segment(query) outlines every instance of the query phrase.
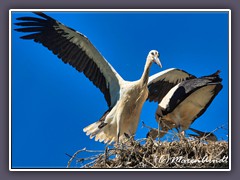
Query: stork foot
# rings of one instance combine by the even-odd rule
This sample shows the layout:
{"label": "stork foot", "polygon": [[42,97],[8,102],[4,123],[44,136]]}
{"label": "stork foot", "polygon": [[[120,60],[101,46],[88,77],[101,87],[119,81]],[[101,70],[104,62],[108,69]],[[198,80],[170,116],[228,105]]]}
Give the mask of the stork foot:
{"label": "stork foot", "polygon": [[182,131],[178,133],[180,141],[184,141],[186,138],[185,137],[185,133],[186,132]]}

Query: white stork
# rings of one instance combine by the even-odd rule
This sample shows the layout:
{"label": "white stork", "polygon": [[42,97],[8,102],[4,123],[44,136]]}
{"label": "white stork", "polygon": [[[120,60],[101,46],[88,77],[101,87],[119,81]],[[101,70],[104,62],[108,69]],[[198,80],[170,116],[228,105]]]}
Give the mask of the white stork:
{"label": "white stork", "polygon": [[139,80],[131,82],[124,80],[106,60],[84,35],[66,26],[54,19],[41,12],[34,12],[42,18],[32,17],[21,17],[16,19],[21,21],[14,25],[23,26],[23,28],[14,29],[17,31],[31,33],[21,37],[22,39],[31,40],[40,43],[46,47],[59,57],[63,62],[71,65],[78,71],[83,73],[103,93],[109,108],[98,121],[84,128],[84,132],[92,138],[95,137],[95,140],[106,143],[117,142],[123,142],[124,134],[134,135],[136,131],[143,103],[148,99],[151,101],[160,101],[173,86],[183,80],[195,77],[181,70],[172,68],[159,73],[149,78],[149,71],[153,62],[160,66],[159,53],[155,50],[150,51],[147,57],[143,73]]}
{"label": "white stork", "polygon": [[159,100],[158,108],[156,112],[156,119],[159,125],[162,129],[158,137],[162,137],[167,131],[171,129],[176,128],[181,132],[188,129],[191,124],[206,111],[209,106],[213,100],[223,87],[221,83],[222,79],[218,76],[220,71],[218,71],[211,75],[198,78],[191,79],[181,82],[173,87],[165,96],[160,102]]}

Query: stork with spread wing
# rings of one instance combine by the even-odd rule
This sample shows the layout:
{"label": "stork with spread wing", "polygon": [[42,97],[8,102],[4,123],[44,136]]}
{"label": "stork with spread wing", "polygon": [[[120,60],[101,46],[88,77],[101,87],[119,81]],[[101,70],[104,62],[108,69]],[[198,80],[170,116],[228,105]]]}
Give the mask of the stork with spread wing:
{"label": "stork with spread wing", "polygon": [[150,66],[154,63],[161,67],[162,66],[159,57],[159,53],[155,50],[151,50],[147,56],[144,70],[140,79],[132,82],[124,80],[104,57],[100,53],[88,39],[86,36],[64,25],[58,21],[41,12],[36,12],[34,13],[40,17],[21,17],[16,19],[20,21],[14,24],[21,27],[14,30],[25,33],[28,33],[20,38],[34,41],[41,44],[46,47],[61,59],[64,63],[69,64],[78,71],[83,73],[103,94],[107,103],[109,108],[98,121],[84,128],[84,132],[92,138],[98,141],[106,143],[119,142],[123,142],[124,138],[124,134],[133,135],[135,134],[143,104],[147,99],[160,102],[162,99],[172,87],[183,80],[193,78],[195,77],[186,72],[175,68],[169,69],[149,77]]}

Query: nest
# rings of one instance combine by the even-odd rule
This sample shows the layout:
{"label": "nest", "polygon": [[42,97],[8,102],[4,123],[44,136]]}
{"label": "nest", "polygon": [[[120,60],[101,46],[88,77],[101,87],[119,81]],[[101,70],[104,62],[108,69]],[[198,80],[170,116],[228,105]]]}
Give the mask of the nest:
{"label": "nest", "polygon": [[132,140],[123,146],[115,147],[110,148],[106,147],[105,151],[89,157],[80,159],[76,158],[77,154],[83,151],[92,153],[95,151],[89,151],[85,149],[79,151],[73,156],[69,162],[68,167],[70,167],[70,163],[74,158],[79,164],[88,161],[90,162],[84,164],[81,168],[229,168],[229,159],[228,142],[224,141],[208,142],[197,139],[193,139],[187,138],[177,141],[167,142],[168,141],[162,142],[158,141],[148,138],[136,141]]}

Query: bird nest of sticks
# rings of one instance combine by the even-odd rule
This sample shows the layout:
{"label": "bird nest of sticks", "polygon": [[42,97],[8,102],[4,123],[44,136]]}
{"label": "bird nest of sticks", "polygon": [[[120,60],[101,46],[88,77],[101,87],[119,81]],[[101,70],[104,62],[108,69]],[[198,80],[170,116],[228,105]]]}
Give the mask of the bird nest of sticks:
{"label": "bird nest of sticks", "polygon": [[[71,158],[68,163],[68,167],[70,167],[73,160],[75,160],[78,165],[82,168],[99,168],[103,169],[112,168],[202,168],[229,168],[229,153],[228,142],[224,141],[209,142],[199,139],[194,139],[186,138],[176,141],[169,142],[165,141],[163,142],[151,139],[152,138],[143,138],[145,139],[135,140],[131,139],[129,142],[124,144],[124,146],[114,147],[106,147],[104,151],[92,151],[85,148],[76,152]],[[76,158],[82,152],[87,152],[91,154],[89,157],[83,158]]]}

